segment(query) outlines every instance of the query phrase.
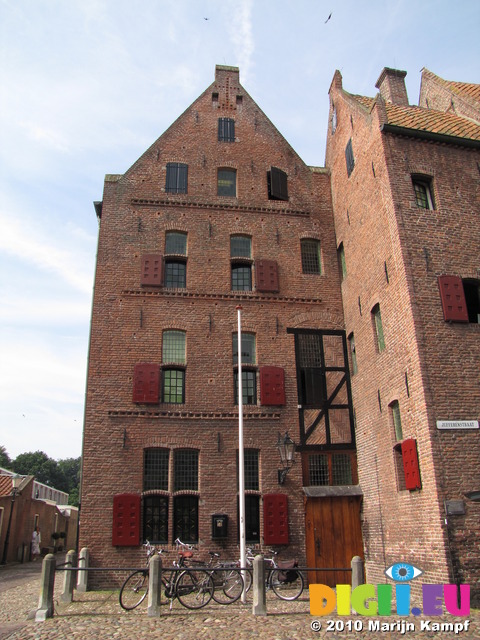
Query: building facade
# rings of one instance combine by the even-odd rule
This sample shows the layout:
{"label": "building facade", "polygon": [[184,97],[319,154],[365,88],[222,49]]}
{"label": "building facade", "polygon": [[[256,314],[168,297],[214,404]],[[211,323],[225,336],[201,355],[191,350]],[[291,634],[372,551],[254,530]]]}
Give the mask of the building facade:
{"label": "building facade", "polygon": [[[241,353],[244,427],[247,542],[262,549],[280,545],[283,557],[297,556],[305,567],[346,568],[355,554],[365,558],[369,581],[380,580],[389,561],[414,559],[433,579],[450,577],[454,562],[467,564],[467,538],[478,524],[478,504],[468,502],[463,516],[445,529],[442,506],[478,480],[478,430],[439,431],[434,420],[478,420],[478,322],[451,323],[440,318],[431,281],[445,274],[475,285],[478,277],[478,229],[464,227],[471,251],[448,262],[449,236],[442,227],[463,202],[462,225],[478,224],[478,124],[447,112],[443,117],[470,123],[461,139],[477,145],[410,137],[388,113],[398,107],[382,86],[376,100],[348,95],[337,71],[332,84],[326,168],[306,166],[241,85],[237,67],[216,66],[215,81],[123,175],[107,175],[102,202],[95,203],[100,225],[89,360],[84,434],[80,546],[89,546],[93,565],[128,566],[142,558],[141,541],[148,539],[174,552],[174,539],[197,543],[200,555],[216,549],[226,559],[238,558],[238,310],[241,306]],[[460,391],[461,371],[456,360],[449,363],[450,377],[445,380],[445,354],[438,351],[438,336],[446,347],[460,339],[470,381],[454,406],[448,393],[453,375]],[[414,200],[417,181],[431,198],[440,171],[448,175],[448,197],[435,193],[434,222]],[[287,434],[298,445],[293,466],[283,475],[276,445]],[[318,571],[309,578],[332,585],[350,580],[348,572]],[[451,447],[472,467],[461,476],[458,460],[444,462]],[[471,164],[460,182],[451,169],[467,162]],[[404,112],[432,113],[430,107],[410,108],[406,102]],[[385,78],[399,80],[401,72],[384,71]],[[398,509],[405,510],[402,532],[398,526]],[[402,471],[407,456],[414,475]]]}
{"label": "building facade", "polygon": [[424,570],[427,582],[468,582],[477,593],[480,579],[479,547],[480,505],[466,496],[480,487],[479,379],[480,363],[480,222],[479,213],[480,86],[446,82],[423,69],[419,106],[409,106],[403,71],[384,69],[377,83],[379,94],[373,99],[349,94],[343,89],[341,75],[336,72],[330,90],[330,115],[326,162],[331,174],[337,245],[343,266],[342,292],[347,336],[355,362],[352,389],[356,419],[359,478],[363,493],[363,525],[367,574],[370,582],[382,581],[384,570],[396,562],[406,560]]}

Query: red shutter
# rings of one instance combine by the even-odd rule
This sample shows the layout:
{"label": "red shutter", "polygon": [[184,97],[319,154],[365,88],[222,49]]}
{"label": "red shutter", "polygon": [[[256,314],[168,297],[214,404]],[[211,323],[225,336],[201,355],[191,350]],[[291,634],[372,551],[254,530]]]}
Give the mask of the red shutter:
{"label": "red shutter", "polygon": [[158,286],[163,286],[163,256],[159,254],[146,254],[142,256],[141,273],[141,285]]}
{"label": "red shutter", "polygon": [[261,405],[285,405],[285,377],[283,368],[271,366],[260,367],[260,393]]}
{"label": "red shutter", "polygon": [[261,292],[279,292],[278,264],[272,260],[256,260],[255,263],[256,289]]}
{"label": "red shutter", "polygon": [[288,499],[286,495],[282,494],[268,494],[263,496],[264,526],[264,544],[274,544],[283,545],[289,543],[288,522]]}
{"label": "red shutter", "polygon": [[141,500],[140,495],[134,494],[120,494],[113,497],[113,513],[112,546],[138,546],[140,543],[140,508]]}
{"label": "red shutter", "polygon": [[408,439],[403,441],[401,445],[403,464],[405,477],[406,489],[410,490],[421,489],[421,484],[419,466],[417,448],[415,439]]}
{"label": "red shutter", "polygon": [[134,370],[133,391],[133,402],[136,403],[157,404],[159,400],[160,367],[156,364],[142,363],[136,365]]}
{"label": "red shutter", "polygon": [[468,323],[468,313],[462,280],[459,276],[449,276],[446,275],[438,277],[438,281],[445,321]]}

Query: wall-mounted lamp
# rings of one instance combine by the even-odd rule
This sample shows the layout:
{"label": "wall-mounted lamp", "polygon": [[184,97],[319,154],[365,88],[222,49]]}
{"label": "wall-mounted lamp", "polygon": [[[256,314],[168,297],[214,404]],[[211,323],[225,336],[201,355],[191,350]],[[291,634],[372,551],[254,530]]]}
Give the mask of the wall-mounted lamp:
{"label": "wall-mounted lamp", "polygon": [[278,470],[278,482],[280,485],[284,484],[285,479],[291,467],[294,463],[294,457],[296,448],[296,444],[290,437],[287,431],[283,437],[283,439],[279,432],[276,446],[279,452],[283,468]]}

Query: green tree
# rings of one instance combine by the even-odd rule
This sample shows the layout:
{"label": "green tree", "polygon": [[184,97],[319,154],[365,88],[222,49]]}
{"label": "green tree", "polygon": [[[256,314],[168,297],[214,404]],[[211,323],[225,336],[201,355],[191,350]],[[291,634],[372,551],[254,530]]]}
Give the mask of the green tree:
{"label": "green tree", "polygon": [[0,445],[0,467],[8,469],[10,469],[12,462],[7,452],[5,447],[2,445]]}
{"label": "green tree", "polygon": [[24,475],[33,475],[37,481],[50,486],[61,491],[66,491],[68,486],[65,476],[55,460],[48,457],[46,453],[39,451],[20,454],[13,460],[13,470],[18,473]]}
{"label": "green tree", "polygon": [[79,506],[79,489],[80,481],[81,459],[80,457],[78,458],[58,459],[58,467],[65,479],[67,488],[66,490],[69,494],[69,504],[75,506]]}

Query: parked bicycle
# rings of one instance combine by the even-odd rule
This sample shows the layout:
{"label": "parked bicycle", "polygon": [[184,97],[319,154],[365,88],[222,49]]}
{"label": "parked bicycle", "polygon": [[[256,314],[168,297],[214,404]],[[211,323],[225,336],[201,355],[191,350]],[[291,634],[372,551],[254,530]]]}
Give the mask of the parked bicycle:
{"label": "parked bicycle", "polygon": [[236,563],[232,562],[219,561],[220,557],[218,553],[209,551],[210,559],[206,567],[214,582],[215,588],[213,595],[213,599],[218,603],[227,605],[237,601],[242,595],[244,588],[244,582],[240,571],[237,567]]}
{"label": "parked bicycle", "polygon": [[[302,573],[297,569],[298,565],[297,560],[276,560],[279,552],[268,548],[268,553],[272,554],[271,557],[264,557],[266,568],[266,588],[272,590],[279,599],[291,601],[297,599],[303,593],[304,587],[304,579]],[[246,548],[246,559],[247,567],[244,572],[245,587],[248,592],[251,587],[253,562],[255,555],[252,548]]]}
{"label": "parked bicycle", "polygon": [[[178,550],[179,560],[173,563],[173,568],[168,572],[162,572],[162,583],[165,595],[170,602],[170,609],[175,598],[185,607],[189,609],[199,609],[207,605],[212,598],[215,588],[212,576],[206,571],[202,569],[192,569],[186,567],[186,560],[193,556],[192,548],[178,539],[175,541]],[[146,567],[132,573],[125,581],[120,590],[119,601],[123,609],[132,610],[139,606],[145,599],[148,593],[149,583],[149,565],[155,554],[162,555],[166,551],[156,548],[147,541],[144,545],[147,554]],[[183,566],[184,570],[180,570]]]}

